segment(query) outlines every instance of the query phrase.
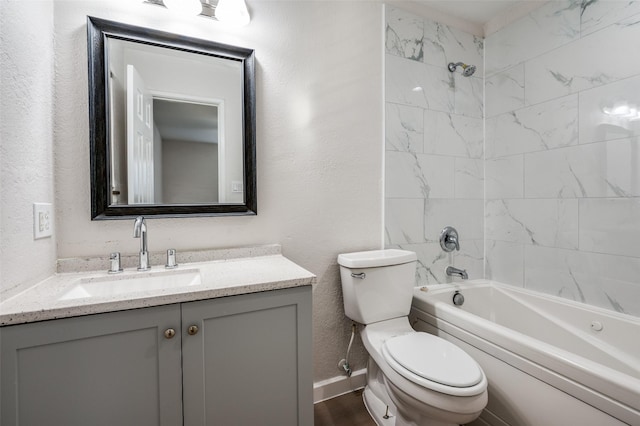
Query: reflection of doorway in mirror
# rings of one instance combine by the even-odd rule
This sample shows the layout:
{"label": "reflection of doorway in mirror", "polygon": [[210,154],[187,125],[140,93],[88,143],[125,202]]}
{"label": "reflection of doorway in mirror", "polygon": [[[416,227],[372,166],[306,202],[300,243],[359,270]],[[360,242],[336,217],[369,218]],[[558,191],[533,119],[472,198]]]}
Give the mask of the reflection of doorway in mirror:
{"label": "reflection of doorway in mirror", "polygon": [[160,166],[156,170],[157,188],[164,204],[207,204],[224,202],[225,196],[224,190],[225,186],[224,140],[222,127],[224,106],[221,100],[197,98],[165,93],[153,93],[154,114],[158,136],[156,137],[161,159],[155,163]]}
{"label": "reflection of doorway in mirror", "polygon": [[127,154],[126,199],[128,204],[209,204],[224,203],[226,199],[224,116],[224,104],[223,100],[200,98],[179,94],[148,90],[142,78],[132,65],[128,63],[126,88],[127,106],[126,150]]}

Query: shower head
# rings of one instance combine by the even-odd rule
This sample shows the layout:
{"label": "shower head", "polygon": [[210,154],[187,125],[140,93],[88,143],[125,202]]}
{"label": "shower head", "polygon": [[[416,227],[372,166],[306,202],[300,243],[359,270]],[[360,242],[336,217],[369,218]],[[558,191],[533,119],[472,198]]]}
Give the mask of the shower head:
{"label": "shower head", "polygon": [[476,69],[476,65],[468,65],[461,62],[456,62],[458,63],[450,63],[448,64],[448,68],[450,72],[454,72],[458,66],[461,66],[463,70],[462,75],[466,77],[472,76]]}
{"label": "shower head", "polygon": [[463,76],[468,77],[474,74],[476,67],[475,65],[467,65],[463,70]]}

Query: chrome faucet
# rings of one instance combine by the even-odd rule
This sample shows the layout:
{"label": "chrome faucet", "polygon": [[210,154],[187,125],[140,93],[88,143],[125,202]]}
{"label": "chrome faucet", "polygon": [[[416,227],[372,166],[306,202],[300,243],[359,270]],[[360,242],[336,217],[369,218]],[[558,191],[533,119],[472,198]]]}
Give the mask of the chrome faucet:
{"label": "chrome faucet", "polygon": [[463,279],[468,279],[468,275],[466,271],[466,270],[459,269],[452,266],[447,266],[446,271],[447,276],[458,276]]}
{"label": "chrome faucet", "polygon": [[139,216],[135,219],[134,226],[134,238],[140,238],[141,242],[140,246],[138,271],[145,271],[150,269],[149,262],[149,256],[147,244],[147,230],[145,220],[143,216]]}

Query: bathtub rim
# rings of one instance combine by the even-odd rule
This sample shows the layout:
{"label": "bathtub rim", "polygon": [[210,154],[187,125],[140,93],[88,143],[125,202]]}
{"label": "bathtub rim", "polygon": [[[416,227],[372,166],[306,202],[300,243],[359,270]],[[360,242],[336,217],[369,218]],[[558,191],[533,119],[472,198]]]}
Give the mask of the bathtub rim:
{"label": "bathtub rim", "polygon": [[[522,294],[531,295],[539,298],[575,308],[592,311],[599,314],[616,318],[624,321],[628,321],[636,324],[640,327],[640,317],[573,300],[541,292],[536,290],[508,284],[497,281],[485,279],[472,279],[474,280],[458,281],[448,283],[428,285],[423,285],[414,287],[414,298],[427,297],[431,294],[441,294],[458,290],[472,289],[478,287],[486,287],[491,286],[500,289]],[[425,287],[428,291],[422,291]]]}
{"label": "bathtub rim", "polygon": [[[619,409],[640,417],[640,380],[632,376],[565,350],[460,309],[444,301],[429,297],[479,287],[493,287],[550,300],[555,303],[559,303],[636,323],[640,326],[640,319],[635,317],[529,290],[489,280],[475,280],[463,283],[439,284],[427,287],[428,291],[420,290],[427,286],[415,287],[411,317],[417,316],[414,310],[424,315],[417,315],[424,321],[435,327],[458,337],[465,333],[515,355],[579,386],[586,390],[580,399],[619,419],[622,413]],[[552,383],[547,383],[570,394],[572,389],[562,389],[562,384],[551,378]],[[457,323],[451,320],[456,317],[461,317],[464,325]],[[619,408],[614,410],[609,404],[602,404],[605,400]],[[599,395],[600,402],[588,395]],[[425,321],[424,314],[429,320]]]}

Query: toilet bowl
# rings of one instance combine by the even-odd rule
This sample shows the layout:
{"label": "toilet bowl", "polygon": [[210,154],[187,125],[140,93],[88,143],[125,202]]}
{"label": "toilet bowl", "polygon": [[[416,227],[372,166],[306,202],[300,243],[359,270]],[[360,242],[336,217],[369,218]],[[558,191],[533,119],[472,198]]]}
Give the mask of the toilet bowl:
{"label": "toilet bowl", "polygon": [[365,403],[373,417],[378,417],[370,410],[384,402],[384,412],[390,399],[392,403],[389,408],[390,418],[384,425],[456,425],[468,423],[477,418],[487,403],[487,379],[479,365],[467,354],[455,345],[436,336],[412,330],[407,317],[402,317],[367,325],[361,334],[364,345],[370,357],[368,369],[367,385],[372,390],[364,393]]}
{"label": "toilet bowl", "polygon": [[477,418],[487,404],[487,379],[479,365],[461,349],[449,342],[436,336],[413,330],[408,319],[415,280],[416,254],[408,251],[388,249],[339,255],[345,312],[350,319],[365,325],[361,335],[365,347],[369,355],[364,401],[369,412],[378,425],[389,426],[433,426],[456,425],[470,422]]}

